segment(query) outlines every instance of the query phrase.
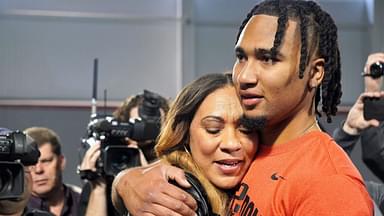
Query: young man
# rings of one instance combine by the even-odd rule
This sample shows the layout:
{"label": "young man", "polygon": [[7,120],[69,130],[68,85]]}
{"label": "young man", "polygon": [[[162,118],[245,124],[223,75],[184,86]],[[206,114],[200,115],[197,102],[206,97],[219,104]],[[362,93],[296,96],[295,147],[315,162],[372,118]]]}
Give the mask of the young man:
{"label": "young man", "polygon": [[[322,101],[322,110],[330,121],[330,116],[336,114],[341,95],[339,51],[337,44],[337,29],[332,18],[315,3],[311,1],[263,1],[253,8],[241,25],[235,50],[237,59],[233,69],[233,76],[240,100],[250,124],[257,122],[265,122],[265,128],[262,132],[260,149],[234,197],[231,206],[233,215],[373,215],[373,204],[366,190],[361,176],[348,157],[327,134],[322,133],[316,121],[317,105]],[[133,215],[194,215],[195,202],[186,194],[168,185],[166,179],[174,179],[181,185],[187,185],[180,171],[173,167],[158,165],[148,168],[133,169],[122,173],[115,181],[116,191],[123,199],[125,205]]]}
{"label": "young man", "polygon": [[51,212],[52,213],[57,216],[73,216],[77,215],[79,199],[79,189],[68,185],[64,184],[62,178],[62,174],[65,167],[65,158],[62,154],[60,141],[58,135],[50,129],[42,127],[32,127],[25,130],[25,133],[32,137],[37,144],[41,155],[36,165],[31,169],[32,179],[33,180],[32,195],[28,203],[28,207],[34,208]]}

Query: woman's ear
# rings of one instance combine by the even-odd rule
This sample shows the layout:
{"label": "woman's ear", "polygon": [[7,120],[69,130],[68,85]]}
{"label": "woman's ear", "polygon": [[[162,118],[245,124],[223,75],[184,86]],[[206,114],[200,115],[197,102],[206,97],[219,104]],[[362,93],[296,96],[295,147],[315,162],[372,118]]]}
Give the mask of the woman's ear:
{"label": "woman's ear", "polygon": [[316,89],[321,83],[323,79],[325,71],[324,70],[324,66],[325,60],[322,58],[315,58],[311,63],[310,78],[308,84],[310,89]]}

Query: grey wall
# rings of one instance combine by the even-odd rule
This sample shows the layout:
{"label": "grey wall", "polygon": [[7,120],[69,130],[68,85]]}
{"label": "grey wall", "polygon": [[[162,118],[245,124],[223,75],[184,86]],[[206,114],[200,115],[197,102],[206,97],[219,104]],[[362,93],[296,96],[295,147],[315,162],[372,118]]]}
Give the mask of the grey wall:
{"label": "grey wall", "polygon": [[[195,43],[196,47],[195,58],[197,75],[213,72],[231,70],[234,62],[234,45],[239,24],[254,4],[253,0],[231,1],[225,1],[224,5],[221,0],[212,0],[208,1],[202,0],[196,0],[195,17],[195,28],[196,34]],[[368,19],[368,14],[365,1],[331,1],[318,1],[334,18],[339,29],[340,45],[343,77],[343,96],[342,100],[344,104],[352,104],[363,89],[360,73],[361,73],[367,55],[370,51],[369,36],[369,31],[375,27],[374,23],[370,23]],[[377,27],[383,32],[383,28]],[[340,14],[340,9],[344,12]]]}
{"label": "grey wall", "polygon": [[[107,1],[97,0],[90,1],[82,0],[69,2],[63,1],[37,0],[32,2],[20,0],[0,0],[0,125],[14,129],[22,129],[32,126],[44,126],[52,128],[60,135],[64,145],[63,150],[69,160],[64,181],[80,185],[79,177],[74,173],[77,162],[77,149],[89,119],[93,58],[99,58],[99,73],[98,94],[101,99],[104,89],[108,90],[109,105],[108,112],[112,111],[120,101],[129,95],[138,93],[145,89],[156,91],[164,96],[173,98],[181,87],[196,77],[207,73],[231,70],[234,60],[233,46],[239,23],[254,4],[255,0],[111,0]],[[319,0],[320,4],[334,17],[339,28],[339,37],[343,75],[343,105],[351,105],[363,89],[363,85],[360,75],[368,53],[375,51],[384,50],[384,34],[383,21],[384,1],[346,0]],[[353,159],[365,177],[369,179],[376,179],[361,162],[359,147],[353,152]],[[332,131],[345,116],[345,112],[341,112],[332,125],[326,125],[328,131]]]}
{"label": "grey wall", "polygon": [[181,67],[180,59],[181,55],[181,36],[178,24],[182,21],[179,9],[181,1],[170,0],[154,1],[145,0],[137,1],[111,1],[109,5],[103,1],[94,1],[93,5],[89,5],[84,1],[75,1],[70,4],[41,0],[37,0],[32,4],[16,1],[1,1],[0,8],[0,28],[2,32],[0,42],[0,69],[1,73],[0,98],[41,99],[85,99],[90,98],[92,74],[93,58],[99,58],[99,95],[107,88],[110,99],[121,99],[130,94],[134,94],[145,88],[167,95],[173,96],[180,87]]}
{"label": "grey wall", "polygon": [[76,167],[79,162],[78,149],[80,145],[81,137],[84,137],[86,132],[86,127],[89,120],[89,109],[59,108],[47,108],[41,107],[37,108],[25,107],[0,107],[0,118],[1,126],[14,130],[21,130],[33,126],[39,126],[48,127],[54,130],[60,137],[62,145],[62,153],[66,156],[67,160],[66,168],[64,174],[64,180],[65,182],[81,186],[80,179],[76,173]]}

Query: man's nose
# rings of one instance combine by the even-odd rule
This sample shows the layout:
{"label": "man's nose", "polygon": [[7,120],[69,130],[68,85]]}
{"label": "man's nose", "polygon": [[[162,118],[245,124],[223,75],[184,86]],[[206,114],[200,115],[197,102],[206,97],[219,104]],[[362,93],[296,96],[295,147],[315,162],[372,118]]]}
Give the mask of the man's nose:
{"label": "man's nose", "polygon": [[240,89],[245,89],[253,87],[257,85],[258,79],[258,69],[257,64],[255,61],[251,60],[249,60],[245,66],[239,71],[237,78],[237,82],[239,83],[240,87]]}
{"label": "man's nose", "polygon": [[36,163],[36,165],[34,167],[34,171],[33,169],[34,173],[42,173],[44,170],[41,163],[40,162]]}

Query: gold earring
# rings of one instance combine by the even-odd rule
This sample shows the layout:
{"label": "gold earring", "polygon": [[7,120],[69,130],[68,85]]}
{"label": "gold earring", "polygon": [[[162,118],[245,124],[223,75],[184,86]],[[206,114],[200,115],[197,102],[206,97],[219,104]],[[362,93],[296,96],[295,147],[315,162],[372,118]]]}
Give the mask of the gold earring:
{"label": "gold earring", "polygon": [[190,156],[192,155],[190,153],[187,146],[185,145],[184,144],[184,149],[186,153]]}

